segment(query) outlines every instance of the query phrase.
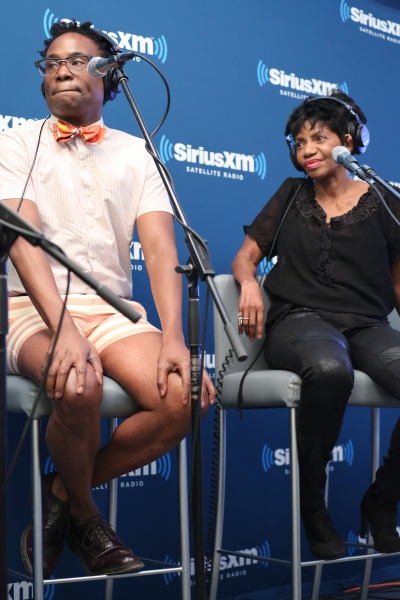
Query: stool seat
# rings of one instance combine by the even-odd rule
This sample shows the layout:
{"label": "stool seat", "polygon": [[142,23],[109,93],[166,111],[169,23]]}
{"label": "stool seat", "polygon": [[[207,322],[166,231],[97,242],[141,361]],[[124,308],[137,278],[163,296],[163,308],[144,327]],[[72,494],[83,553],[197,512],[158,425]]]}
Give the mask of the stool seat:
{"label": "stool seat", "polygon": [[[103,379],[103,398],[100,410],[100,414],[102,418],[124,418],[133,415],[141,410],[139,406],[128,394],[123,387],[112,379],[104,376]],[[24,413],[30,416],[38,388],[36,384],[27,378],[19,376],[7,375],[7,411],[13,413]],[[52,401],[44,395],[38,404],[35,413],[35,418],[39,419],[46,416],[50,415],[52,411]]]}
{"label": "stool seat", "polygon": [[[258,408],[291,407],[296,406],[300,398],[300,390],[301,380],[299,376],[292,372],[283,370],[274,370],[266,368],[262,370],[250,371],[246,376],[243,387],[243,408]],[[348,406],[360,406],[384,408],[400,408],[400,402],[394,398],[363,372],[355,370],[355,381],[353,390],[349,400]],[[222,391],[220,396],[221,404],[224,409],[236,409],[238,390],[244,371],[240,371],[235,373],[227,374],[223,379]]]}
{"label": "stool seat", "polygon": [[[296,433],[297,409],[300,398],[301,378],[293,372],[282,370],[272,370],[266,363],[262,350],[263,340],[256,340],[252,342],[243,334],[242,341],[248,356],[244,362],[239,362],[233,353],[218,311],[214,308],[214,329],[216,385],[221,408],[217,425],[219,438],[218,447],[219,454],[215,462],[217,466],[213,475],[213,485],[212,494],[215,498],[212,517],[215,523],[214,549],[213,556],[209,600],[216,600],[220,575],[219,568],[221,553],[230,554],[230,550],[222,549],[226,467],[225,468],[227,422],[225,416],[226,410],[238,408],[238,393],[243,374],[251,367],[243,383],[242,395],[244,409],[259,408],[288,408],[290,430],[290,474],[291,496],[291,561],[264,558],[263,560],[290,565],[292,578],[292,600],[300,600],[302,596],[302,585],[301,571],[303,566],[315,565],[315,572],[311,600],[317,600],[320,596],[319,591],[323,561],[302,562],[300,548],[300,499]],[[372,416],[371,453],[372,481],[379,462],[379,408],[400,408],[400,403],[371,379],[366,373],[356,370],[353,390],[348,405],[370,407]],[[240,287],[231,275],[220,275],[214,278],[214,282],[232,322],[236,322]],[[350,559],[365,561],[363,580],[361,588],[360,600],[366,600],[372,565],[371,550],[369,547],[366,554]],[[393,313],[389,317],[392,326],[400,330],[399,317]],[[261,289],[266,311],[272,302],[265,290]],[[348,561],[348,557],[333,562]],[[379,553],[372,556],[385,556]]]}
{"label": "stool seat", "polygon": [[[87,582],[101,579],[105,580],[104,600],[113,600],[113,578],[136,577],[164,574],[165,578],[180,574],[181,600],[190,600],[191,591],[190,574],[190,560],[187,471],[186,439],[182,439],[178,447],[178,484],[181,557],[179,565],[163,563],[161,568],[151,568],[140,572],[115,575],[102,575],[43,580],[42,570],[34,568],[33,579],[33,597],[37,600],[45,600],[44,586],[56,583],[63,583],[83,581]],[[52,402],[44,393],[36,407],[31,427],[32,495],[32,512],[34,549],[34,565],[42,563],[42,511],[41,488],[40,439],[40,419],[50,415],[52,411]],[[109,439],[117,426],[117,419],[130,417],[142,409],[117,382],[108,377],[103,377],[103,397],[100,409],[100,417],[109,419]],[[26,378],[17,375],[7,375],[7,411],[11,413],[31,415],[39,385]],[[108,523],[116,531],[117,515],[117,480],[115,479],[108,483],[109,497]]]}

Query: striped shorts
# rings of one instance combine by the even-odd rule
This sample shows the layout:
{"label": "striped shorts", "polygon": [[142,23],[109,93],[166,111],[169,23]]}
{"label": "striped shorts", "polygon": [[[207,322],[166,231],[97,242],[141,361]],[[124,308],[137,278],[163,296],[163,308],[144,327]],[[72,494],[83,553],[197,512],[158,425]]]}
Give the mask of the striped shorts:
{"label": "striped shorts", "polygon": [[[145,315],[137,323],[133,323],[97,295],[88,295],[70,294],[67,299],[67,307],[80,333],[93,343],[99,353],[112,343],[135,334],[149,332],[159,332],[159,330],[148,322],[146,311],[142,305],[134,301],[126,301],[134,308]],[[10,374],[19,374],[17,364],[18,354],[23,344],[30,336],[47,327],[38,313],[28,296],[9,297],[9,332],[7,338],[7,369]]]}

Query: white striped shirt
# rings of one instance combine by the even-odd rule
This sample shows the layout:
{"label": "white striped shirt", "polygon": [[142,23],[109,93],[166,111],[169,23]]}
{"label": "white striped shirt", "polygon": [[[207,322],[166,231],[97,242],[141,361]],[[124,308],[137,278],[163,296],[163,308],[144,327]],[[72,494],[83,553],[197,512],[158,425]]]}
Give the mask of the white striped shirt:
{"label": "white striped shirt", "polygon": [[[58,119],[52,115],[44,126],[35,165],[23,198],[36,202],[40,214],[42,230],[46,238],[58,245],[81,269],[109,287],[118,295],[129,299],[132,294],[130,248],[135,222],[140,215],[154,211],[172,212],[168,197],[153,160],[145,149],[143,140],[117,130],[107,128],[104,140],[99,146],[90,145],[77,136],[68,143],[59,143],[53,138],[52,127]],[[42,120],[28,123],[17,128],[8,130],[0,134],[0,200],[20,198],[34,157]],[[65,268],[48,256],[59,293],[64,294],[66,289],[67,273]],[[9,264],[9,295],[18,295],[26,293],[13,265]],[[70,293],[81,294],[94,293],[91,288],[72,273]]]}

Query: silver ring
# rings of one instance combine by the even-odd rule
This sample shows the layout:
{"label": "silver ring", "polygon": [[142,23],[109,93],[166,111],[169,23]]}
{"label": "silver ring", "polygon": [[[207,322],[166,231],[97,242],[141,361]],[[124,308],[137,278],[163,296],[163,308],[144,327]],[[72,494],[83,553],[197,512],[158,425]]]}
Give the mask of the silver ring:
{"label": "silver ring", "polygon": [[238,325],[241,326],[242,326],[243,322],[242,313],[238,313]]}
{"label": "silver ring", "polygon": [[250,318],[246,318],[242,317],[242,321],[244,321],[247,320],[245,321],[250,320]]}

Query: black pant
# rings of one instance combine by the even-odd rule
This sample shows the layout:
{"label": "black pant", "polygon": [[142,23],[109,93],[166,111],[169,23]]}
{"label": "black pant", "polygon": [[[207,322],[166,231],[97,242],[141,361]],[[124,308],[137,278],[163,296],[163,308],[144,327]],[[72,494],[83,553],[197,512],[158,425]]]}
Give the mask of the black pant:
{"label": "black pant", "polygon": [[[325,468],[331,457],[331,452],[338,438],[346,407],[354,382],[354,369],[365,372],[377,383],[400,401],[400,332],[382,324],[349,330],[343,333],[313,312],[293,312],[276,326],[266,339],[265,356],[270,368],[289,370],[298,374],[302,378],[301,395],[298,412],[297,429],[299,460],[301,507],[302,512],[317,510],[322,507],[326,480]],[[392,461],[400,467],[400,426],[398,423],[392,435],[391,450],[399,449]]]}

